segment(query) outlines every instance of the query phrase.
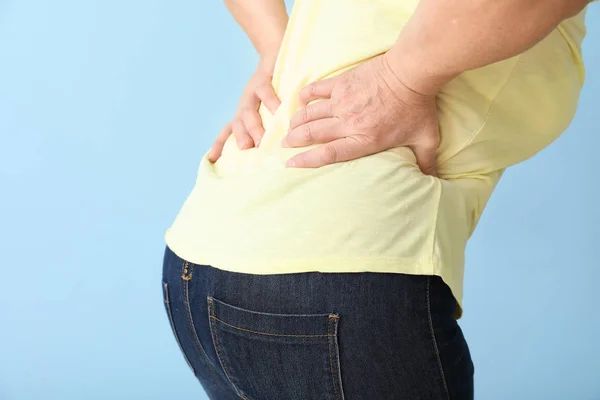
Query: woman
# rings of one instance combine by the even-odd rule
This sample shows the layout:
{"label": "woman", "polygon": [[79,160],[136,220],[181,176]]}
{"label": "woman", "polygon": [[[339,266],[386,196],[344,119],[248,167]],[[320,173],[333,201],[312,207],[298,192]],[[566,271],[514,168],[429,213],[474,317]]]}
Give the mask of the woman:
{"label": "woman", "polygon": [[211,399],[472,399],[474,369],[469,350],[457,321],[462,313],[464,249],[503,170],[534,155],[558,137],[573,119],[584,75],[580,46],[585,34],[585,0],[477,1],[403,0],[297,0],[289,18],[282,0],[225,1],[259,52],[260,62],[241,98],[236,114],[201,160],[195,185],[165,236],[163,287],[165,304],[174,333],[188,363]]}

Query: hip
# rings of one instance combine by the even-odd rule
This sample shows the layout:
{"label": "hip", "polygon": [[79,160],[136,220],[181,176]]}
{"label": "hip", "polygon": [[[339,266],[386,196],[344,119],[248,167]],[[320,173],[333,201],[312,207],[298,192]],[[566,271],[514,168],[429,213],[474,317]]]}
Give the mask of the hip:
{"label": "hip", "polygon": [[228,391],[232,398],[260,399],[264,398],[319,399],[368,398],[388,399],[403,398],[452,399],[472,399],[474,369],[468,346],[460,327],[453,317],[457,304],[448,286],[438,276],[364,272],[354,273],[327,273],[315,272],[263,275],[236,273],[186,261],[166,247],[163,268],[163,289],[172,327],[191,368],[211,398],[229,398],[223,394]]}

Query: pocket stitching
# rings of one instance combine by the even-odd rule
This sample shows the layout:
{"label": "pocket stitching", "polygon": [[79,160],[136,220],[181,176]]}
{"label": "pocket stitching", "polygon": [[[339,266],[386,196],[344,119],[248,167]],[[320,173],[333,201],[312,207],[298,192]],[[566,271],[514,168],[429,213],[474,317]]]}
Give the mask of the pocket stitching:
{"label": "pocket stitching", "polygon": [[211,314],[209,317],[235,329],[258,334],[274,336],[297,337],[327,337],[333,335],[327,334],[308,334],[304,335],[292,334],[279,334],[257,331],[251,330],[244,328],[232,325],[218,318]]}
{"label": "pocket stitching", "polygon": [[[333,375],[332,358],[331,353],[331,344],[329,340],[328,341],[328,346],[330,365],[330,375],[332,379],[334,387],[334,391],[335,391],[337,396],[337,387],[334,376]],[[327,334],[328,338],[330,335],[330,319],[328,319],[327,324],[328,333]]]}
{"label": "pocket stitching", "polygon": [[339,362],[339,356],[337,359],[337,367],[338,379],[335,378],[333,372],[333,364],[331,347],[333,346],[337,357],[339,353],[339,348],[337,345],[337,339],[336,334],[330,335],[330,323],[336,324],[339,320],[339,316],[330,315],[328,321],[328,336],[333,336],[332,340],[328,340],[328,344],[330,363],[330,373],[333,383],[334,389],[336,396],[342,400],[344,399],[343,391],[341,387],[341,374]]}
{"label": "pocket stitching", "polygon": [[195,371],[187,355],[184,350],[180,341],[179,336],[175,327],[174,321],[171,310],[170,303],[169,292],[167,283],[163,281],[163,299],[166,306],[167,313],[172,331],[176,341],[185,360],[191,370],[195,375]]}
{"label": "pocket stitching", "polygon": [[[296,337],[327,337],[333,339],[328,339],[328,348],[330,363],[330,375],[333,381],[334,391],[337,398],[344,400],[339,364],[339,348],[337,345],[337,338],[335,333],[331,335],[330,324],[339,322],[340,315],[329,314],[327,324],[328,333],[322,335],[312,334],[308,335],[286,334],[276,334],[251,330],[230,324],[222,320],[215,316],[214,311],[213,297],[209,296],[207,297],[211,334],[219,361],[229,381],[240,397],[249,400],[243,394],[239,393],[239,390],[231,380],[230,375],[227,369],[226,364],[221,357],[221,352],[218,337],[216,331],[216,324],[212,322],[215,320],[220,322],[235,329],[253,333],[275,336]],[[338,379],[335,378],[333,371],[332,347],[333,345],[337,360],[337,367]]]}
{"label": "pocket stitching", "polygon": [[207,304],[209,315],[209,323],[211,335],[218,359],[220,364],[223,369],[228,380],[231,384],[237,395],[246,400],[249,400],[245,395],[241,394],[239,390],[235,384],[231,381],[230,375],[227,369],[226,365],[221,357],[221,353],[219,345],[219,341],[215,331],[215,327],[213,323],[211,318],[215,318],[214,315],[214,311],[211,297],[207,297]]}
{"label": "pocket stitching", "polygon": [[450,396],[443,368],[435,334],[433,324],[431,313],[430,294],[430,284],[431,276],[428,276],[426,292],[427,296],[427,311],[432,341],[435,354],[443,386],[447,399],[450,399]]}
{"label": "pocket stitching", "polygon": [[[339,324],[340,320],[338,319],[335,326],[335,333],[333,337],[334,342],[336,351],[335,353],[335,365],[337,365],[336,371],[337,373],[337,380],[339,388],[341,400],[345,399],[344,393],[343,384],[341,373],[341,365],[339,356],[340,354],[340,349],[338,340],[339,330]],[[331,318],[341,318],[336,315],[332,315]]]}

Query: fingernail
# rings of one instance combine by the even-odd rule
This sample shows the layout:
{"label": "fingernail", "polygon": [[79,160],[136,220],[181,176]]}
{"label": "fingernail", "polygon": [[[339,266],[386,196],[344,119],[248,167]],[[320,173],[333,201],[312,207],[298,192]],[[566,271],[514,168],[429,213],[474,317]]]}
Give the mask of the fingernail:
{"label": "fingernail", "polygon": [[285,136],[280,142],[281,147],[287,147],[287,141]]}
{"label": "fingernail", "polygon": [[287,167],[295,167],[296,164],[294,160],[292,159],[291,159],[287,161],[286,166]]}

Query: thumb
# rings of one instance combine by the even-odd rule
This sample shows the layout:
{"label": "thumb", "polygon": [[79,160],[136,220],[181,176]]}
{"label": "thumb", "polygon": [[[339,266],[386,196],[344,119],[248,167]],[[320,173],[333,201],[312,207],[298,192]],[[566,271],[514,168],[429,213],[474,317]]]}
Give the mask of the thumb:
{"label": "thumb", "polygon": [[433,176],[437,178],[436,163],[436,153],[437,147],[433,146],[415,145],[412,149],[416,157],[417,163],[420,169],[424,174]]}

